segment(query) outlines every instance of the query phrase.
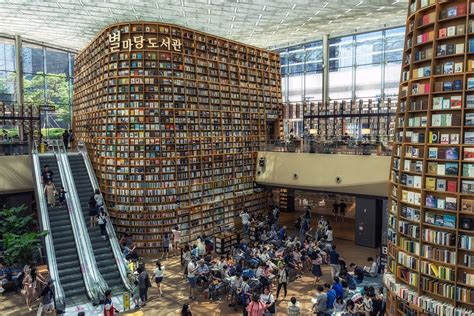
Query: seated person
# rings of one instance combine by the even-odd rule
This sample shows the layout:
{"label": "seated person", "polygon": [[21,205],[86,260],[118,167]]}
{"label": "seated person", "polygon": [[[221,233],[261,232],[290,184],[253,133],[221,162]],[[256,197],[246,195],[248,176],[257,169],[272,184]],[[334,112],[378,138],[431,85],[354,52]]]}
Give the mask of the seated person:
{"label": "seated person", "polygon": [[7,289],[5,289],[9,282],[10,274],[11,276],[10,271],[6,266],[4,262],[0,261],[0,293],[6,292],[4,291]]}
{"label": "seated person", "polygon": [[227,254],[226,259],[225,261],[227,266],[234,266],[235,262],[231,255],[229,254]]}
{"label": "seated person", "polygon": [[220,270],[214,269],[213,269],[210,274],[209,291],[209,299],[212,300],[217,300],[218,296],[218,292],[219,290],[224,284]]}
{"label": "seated person", "polygon": [[376,263],[372,257],[368,257],[367,260],[369,264],[369,266],[365,266],[364,268],[364,272],[365,276],[372,277],[376,277],[378,273],[378,268]]}
{"label": "seated person", "polygon": [[351,262],[350,267],[352,270],[354,277],[354,279],[357,283],[358,284],[362,282],[363,282],[364,278],[364,269],[358,266],[354,263],[352,263]]}
{"label": "seated person", "polygon": [[207,284],[209,277],[209,275],[210,271],[208,266],[206,265],[204,260],[202,258],[199,262],[199,264],[196,272],[197,278],[197,284],[203,287],[205,287]]}

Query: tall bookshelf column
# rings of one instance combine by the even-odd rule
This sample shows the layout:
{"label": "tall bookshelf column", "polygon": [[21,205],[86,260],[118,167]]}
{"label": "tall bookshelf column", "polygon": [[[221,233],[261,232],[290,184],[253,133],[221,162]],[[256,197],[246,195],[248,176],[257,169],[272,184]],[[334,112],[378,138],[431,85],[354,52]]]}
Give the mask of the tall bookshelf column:
{"label": "tall bookshelf column", "polygon": [[281,118],[280,66],[278,54],[175,25],[144,22],[114,24],[103,30],[76,58],[74,93],[74,129],[77,139],[85,142],[91,158],[113,222],[119,234],[128,231],[132,234],[141,253],[152,254],[160,251],[162,238],[177,224],[182,231],[184,241],[194,240],[204,234],[209,235],[234,228],[239,213],[245,208],[251,213],[264,212],[267,201],[266,193],[254,188],[254,174],[258,147],[266,143],[266,126]]}
{"label": "tall bookshelf column", "polygon": [[394,315],[433,313],[440,315],[473,315],[474,302],[474,173],[474,95],[470,91],[474,86],[473,60],[474,56],[474,5],[472,0],[410,0],[406,28],[406,35],[396,125],[396,134],[390,175],[389,208],[389,241],[388,272],[384,277],[385,285],[390,289],[388,312]]}

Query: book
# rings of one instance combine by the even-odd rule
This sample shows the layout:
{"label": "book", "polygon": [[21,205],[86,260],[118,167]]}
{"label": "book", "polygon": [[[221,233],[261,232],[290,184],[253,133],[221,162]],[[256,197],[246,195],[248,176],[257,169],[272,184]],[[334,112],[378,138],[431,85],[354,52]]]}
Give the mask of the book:
{"label": "book", "polygon": [[473,194],[474,192],[474,181],[472,180],[462,180],[461,185],[461,189],[462,193],[471,194]]}
{"label": "book", "polygon": [[452,17],[456,17],[457,15],[457,6],[453,6],[455,7],[448,7],[446,12],[446,16],[447,18]]}
{"label": "book", "polygon": [[447,63],[443,64],[443,73],[446,74],[450,74],[454,73],[454,62],[445,62]]}
{"label": "book", "polygon": [[456,226],[456,219],[455,215],[447,214],[446,214],[442,217],[444,217],[444,226],[450,228],[455,228]]}
{"label": "book", "polygon": [[474,144],[474,132],[465,132],[464,135],[464,143],[467,144]]}
{"label": "book", "polygon": [[453,180],[448,180],[447,183],[447,191],[450,192],[457,192],[457,181]]}
{"label": "book", "polygon": [[443,164],[438,164],[437,167],[436,175],[445,175],[446,173],[446,166]]}
{"label": "book", "polygon": [[457,160],[459,159],[459,155],[458,148],[454,147],[451,147],[446,149],[446,155],[445,159],[448,160]]}
{"label": "book", "polygon": [[[438,164],[435,162],[428,162],[427,169],[427,173],[432,175],[436,175],[437,174]],[[433,184],[433,188],[435,188],[435,181]]]}
{"label": "book", "polygon": [[454,80],[452,86],[452,90],[462,90],[462,80]]}
{"label": "book", "polygon": [[474,164],[463,164],[463,177],[474,177]]}
{"label": "book", "polygon": [[474,161],[474,148],[464,148],[464,150],[463,159],[469,161]]}
{"label": "book", "polygon": [[[436,208],[441,209],[445,209],[445,200],[440,198],[437,199],[437,204]],[[445,219],[442,215],[440,220],[443,220]],[[443,225],[444,223],[444,221],[443,221]],[[442,224],[440,225],[441,227],[442,225]]]}
{"label": "book", "polygon": [[[438,132],[430,132],[429,139],[429,143],[439,143],[440,133]],[[433,126],[435,126],[434,124]]]}
{"label": "book", "polygon": [[436,190],[439,191],[443,192],[446,191],[446,180],[444,179],[437,179],[436,184]]}
{"label": "book", "polygon": [[460,95],[453,95],[455,96],[451,96],[450,103],[450,108],[460,108],[462,104],[462,96]]}
{"label": "book", "polygon": [[467,89],[469,90],[473,90],[474,88],[474,77],[471,77],[467,79]]}
{"label": "book", "polygon": [[430,147],[428,153],[428,158],[431,159],[437,159],[438,157],[438,149],[435,147]]}
{"label": "book", "polygon": [[455,54],[455,44],[447,44],[446,47],[446,55],[451,55]]}
{"label": "book", "polygon": [[443,99],[443,97],[433,97],[433,109],[437,110],[438,109],[442,109]]}
{"label": "book", "polygon": [[444,81],[443,83],[442,81],[443,87],[443,91],[452,91],[453,89],[453,83],[450,81]]}
{"label": "book", "polygon": [[455,63],[454,66],[454,73],[459,73],[463,72],[463,64],[462,62],[460,63]]}
{"label": "book", "polygon": [[448,175],[458,175],[458,163],[448,162],[445,165],[445,174]]}
{"label": "book", "polygon": [[456,198],[450,197],[446,197],[446,208],[447,210],[451,210],[455,211],[457,207],[457,203]]}
{"label": "book", "polygon": [[464,43],[459,43],[455,45],[455,54],[463,54],[464,52]]}
{"label": "book", "polygon": [[456,35],[456,26],[451,26],[447,27],[447,37],[454,36]]}
{"label": "book", "polygon": [[443,144],[449,144],[449,134],[441,134],[440,137],[440,143]]}
{"label": "book", "polygon": [[[425,215],[425,223],[431,224],[435,224],[435,214],[430,212],[426,212]],[[430,206],[426,205],[429,207],[432,207]]]}
{"label": "book", "polygon": [[459,134],[453,133],[454,134],[450,134],[450,144],[459,144]]}
{"label": "book", "polygon": [[[435,214],[435,225],[440,226],[444,226],[444,217],[443,215]],[[439,209],[444,208],[444,201],[445,200],[439,199],[437,201],[437,208]],[[442,200],[443,202],[441,202]],[[440,207],[441,206],[443,207]]]}
{"label": "book", "polygon": [[432,190],[434,191],[436,187],[436,178],[428,177],[426,177],[425,180],[425,188],[428,190]]}
{"label": "book", "polygon": [[448,36],[447,33],[447,28],[440,28],[438,34],[439,32],[438,37],[440,38],[444,38]]}
{"label": "book", "polygon": [[467,199],[463,199],[461,202],[461,211],[463,212],[470,213],[474,213],[474,200]]}
{"label": "book", "polygon": [[465,116],[465,126],[474,126],[474,113],[466,113]]}
{"label": "book", "polygon": [[445,56],[447,51],[447,45],[445,44],[441,44],[443,45],[438,45],[437,52],[437,56]]}
{"label": "book", "polygon": [[[425,203],[426,207],[432,208],[436,208],[437,204],[437,198],[431,195],[427,195],[425,199]],[[434,218],[432,219],[434,220]],[[434,225],[434,221],[433,222]],[[426,221],[426,218],[425,219]]]}
{"label": "book", "polygon": [[465,33],[465,25],[463,24],[458,24],[460,25],[456,25],[456,29],[455,31],[456,35],[464,35]]}
{"label": "book", "polygon": [[451,100],[448,98],[444,98],[446,99],[443,99],[442,105],[442,109],[449,109],[451,106]]}

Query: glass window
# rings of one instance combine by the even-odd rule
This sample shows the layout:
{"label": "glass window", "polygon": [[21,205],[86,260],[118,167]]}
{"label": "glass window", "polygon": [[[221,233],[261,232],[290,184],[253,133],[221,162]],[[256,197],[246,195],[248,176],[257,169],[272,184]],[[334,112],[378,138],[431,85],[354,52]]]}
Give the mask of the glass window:
{"label": "glass window", "polygon": [[7,103],[13,102],[16,100],[15,91],[15,86],[16,76],[15,72],[5,71],[0,70],[0,102]]}
{"label": "glass window", "polygon": [[290,66],[294,64],[300,64],[304,62],[305,58],[305,52],[303,47],[302,46],[300,47],[296,47],[289,50],[288,55],[289,64]]}
{"label": "glass window", "polygon": [[343,37],[330,39],[329,44],[329,57],[330,69],[334,69],[344,67],[348,67],[352,66],[353,62],[353,36]]}
{"label": "glass window", "polygon": [[24,43],[22,46],[22,52],[23,72],[27,74],[45,73],[44,66],[44,51],[43,47],[33,45]]}
{"label": "glass window", "polygon": [[13,40],[5,39],[0,38],[0,70],[9,71],[15,71],[15,44]]}
{"label": "glass window", "polygon": [[303,93],[303,76],[290,76],[289,79],[289,83],[288,88],[289,86],[288,95],[288,101],[291,102],[297,102],[302,100],[304,94]]}
{"label": "glass window", "polygon": [[321,100],[322,98],[322,77],[323,77],[322,73],[308,73],[306,74],[305,83],[305,100],[314,101]]}
{"label": "glass window", "polygon": [[360,66],[356,68],[356,86],[355,88],[356,98],[377,98],[381,97],[381,75],[382,69],[381,64],[375,64],[373,65]]}
{"label": "glass window", "polygon": [[46,100],[45,93],[45,78],[43,74],[25,74],[23,83],[24,95],[24,100],[25,104],[34,105],[44,105]]}
{"label": "glass window", "polygon": [[405,34],[405,28],[403,27],[401,28],[391,29],[385,31],[385,60],[389,62],[394,61],[400,61],[402,60],[404,44]]}
{"label": "glass window", "polygon": [[280,52],[280,64],[281,66],[285,66],[288,65],[288,54],[285,50],[284,52]]}
{"label": "glass window", "polygon": [[364,65],[378,63],[382,63],[383,52],[382,31],[377,31],[379,32],[374,32],[356,35],[356,65]]}
{"label": "glass window", "polygon": [[329,98],[333,100],[339,99],[343,99],[352,98],[352,67],[347,67],[345,68],[340,68],[335,71],[330,71],[329,76]]}
{"label": "glass window", "polygon": [[401,70],[402,64],[400,60],[399,62],[390,62],[385,65],[385,77],[384,88],[385,98],[390,98],[394,99],[398,96]]}
{"label": "glass window", "polygon": [[69,77],[69,66],[68,53],[66,52],[59,51],[48,49],[46,49],[46,73],[51,74],[64,74]]}

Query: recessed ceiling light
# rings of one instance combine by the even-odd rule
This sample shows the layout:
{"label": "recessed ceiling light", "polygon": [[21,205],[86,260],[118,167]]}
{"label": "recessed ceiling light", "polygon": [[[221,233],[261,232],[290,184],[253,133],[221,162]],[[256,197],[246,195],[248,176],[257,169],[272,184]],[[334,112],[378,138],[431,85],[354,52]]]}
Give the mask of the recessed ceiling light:
{"label": "recessed ceiling light", "polygon": [[363,4],[363,1],[360,1],[357,5],[356,3],[356,7],[361,6],[359,5]]}
{"label": "recessed ceiling light", "polygon": [[208,8],[208,15],[211,15],[211,10],[212,9]]}
{"label": "recessed ceiling light", "polygon": [[262,11],[265,11],[267,7],[265,4],[262,8]]}
{"label": "recessed ceiling light", "polygon": [[324,8],[325,8],[330,4],[327,2],[326,1],[323,7]]}
{"label": "recessed ceiling light", "polygon": [[320,14],[321,11],[317,11],[313,14],[316,15]]}
{"label": "recessed ceiling light", "polygon": [[237,11],[237,7],[234,7],[234,13],[238,12]]}
{"label": "recessed ceiling light", "polygon": [[294,3],[291,9],[294,10],[296,6],[296,3]]}
{"label": "recessed ceiling light", "polygon": [[235,21],[236,17],[234,15],[232,18],[232,21]]}
{"label": "recessed ceiling light", "polygon": [[285,17],[284,15],[285,18],[289,16],[290,12],[286,12]]}
{"label": "recessed ceiling light", "polygon": [[258,20],[259,18],[259,21],[262,17],[262,14],[259,14]]}
{"label": "recessed ceiling light", "polygon": [[344,12],[347,13],[348,13],[352,11],[352,9],[349,9]]}

